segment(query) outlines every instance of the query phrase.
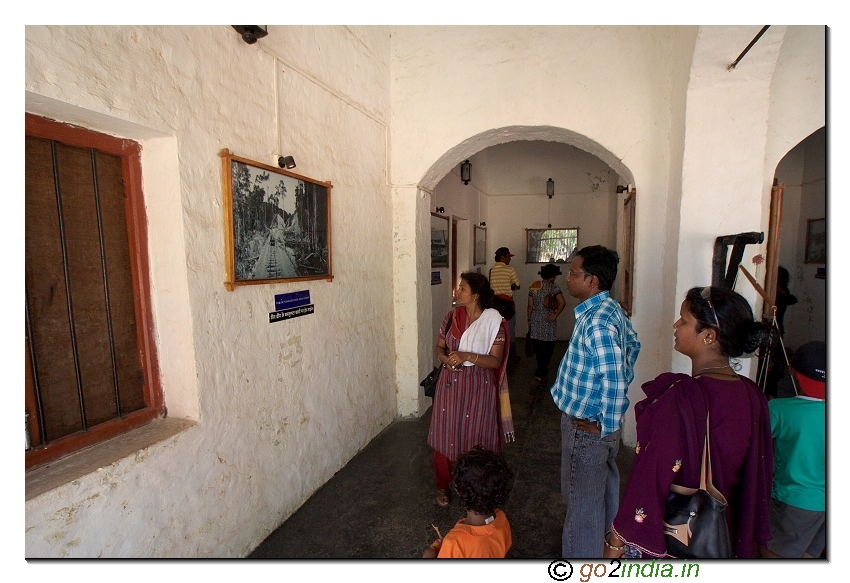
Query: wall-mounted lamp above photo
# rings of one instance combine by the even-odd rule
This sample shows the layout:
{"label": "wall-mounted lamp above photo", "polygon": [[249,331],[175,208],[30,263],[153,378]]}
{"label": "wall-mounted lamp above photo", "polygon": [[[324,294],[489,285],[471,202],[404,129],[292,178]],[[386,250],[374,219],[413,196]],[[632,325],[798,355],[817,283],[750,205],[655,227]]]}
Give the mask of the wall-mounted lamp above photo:
{"label": "wall-mounted lamp above photo", "polygon": [[241,35],[243,40],[248,44],[255,44],[257,40],[268,35],[267,25],[232,25],[232,27]]}
{"label": "wall-mounted lamp above photo", "polygon": [[547,179],[546,188],[547,198],[552,199],[554,195],[554,182],[552,178]]}
{"label": "wall-mounted lamp above photo", "polygon": [[479,223],[479,226],[484,227],[486,227],[486,222],[483,222],[483,221]]}
{"label": "wall-mounted lamp above photo", "polygon": [[293,156],[279,156],[278,159],[278,165],[282,168],[291,169],[296,167],[296,163]]}
{"label": "wall-mounted lamp above photo", "polygon": [[471,162],[467,159],[462,163],[460,167],[461,179],[463,181],[464,185],[468,185],[471,179]]}
{"label": "wall-mounted lamp above photo", "polygon": [[623,185],[618,185],[616,188],[616,193],[619,194],[623,193],[628,192],[628,187]]}
{"label": "wall-mounted lamp above photo", "polygon": [[436,212],[441,214],[445,212],[445,208],[443,207],[436,207]]}

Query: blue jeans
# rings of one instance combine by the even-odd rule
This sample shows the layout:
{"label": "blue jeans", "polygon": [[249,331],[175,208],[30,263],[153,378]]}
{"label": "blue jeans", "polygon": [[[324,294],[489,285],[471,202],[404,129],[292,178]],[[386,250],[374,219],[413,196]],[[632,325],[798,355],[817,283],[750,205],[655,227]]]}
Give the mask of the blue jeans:
{"label": "blue jeans", "polygon": [[616,463],[616,457],[619,447],[621,429],[604,437],[577,429],[572,423],[572,417],[562,412],[561,426],[562,442],[561,486],[563,498],[567,508],[562,535],[562,558],[601,559],[603,551],[603,538],[606,531],[610,529],[619,507],[619,473]]}

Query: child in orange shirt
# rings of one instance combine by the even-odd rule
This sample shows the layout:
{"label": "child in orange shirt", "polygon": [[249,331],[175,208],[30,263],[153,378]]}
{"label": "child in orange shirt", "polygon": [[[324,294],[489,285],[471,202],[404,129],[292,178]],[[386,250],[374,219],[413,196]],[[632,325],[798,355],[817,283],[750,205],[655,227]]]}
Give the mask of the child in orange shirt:
{"label": "child in orange shirt", "polygon": [[513,474],[501,454],[479,446],[459,456],[452,472],[454,488],[467,510],[467,516],[457,522],[456,526],[440,541],[436,541],[423,554],[423,558],[504,558],[512,544],[511,528],[505,513],[499,508],[506,502],[512,486]]}

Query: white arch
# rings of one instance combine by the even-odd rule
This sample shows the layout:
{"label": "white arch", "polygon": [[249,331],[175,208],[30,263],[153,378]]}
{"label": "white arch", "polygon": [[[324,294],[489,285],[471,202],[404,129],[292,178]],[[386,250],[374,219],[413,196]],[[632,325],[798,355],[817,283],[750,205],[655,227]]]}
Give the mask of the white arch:
{"label": "white arch", "polygon": [[425,173],[419,183],[419,188],[431,192],[445,175],[461,161],[491,146],[513,141],[549,141],[565,143],[581,149],[599,158],[621,176],[625,182],[634,184],[632,171],[612,152],[594,140],[576,132],[563,128],[551,126],[521,126],[517,125],[491,129],[469,137],[448,150],[433,163]]}

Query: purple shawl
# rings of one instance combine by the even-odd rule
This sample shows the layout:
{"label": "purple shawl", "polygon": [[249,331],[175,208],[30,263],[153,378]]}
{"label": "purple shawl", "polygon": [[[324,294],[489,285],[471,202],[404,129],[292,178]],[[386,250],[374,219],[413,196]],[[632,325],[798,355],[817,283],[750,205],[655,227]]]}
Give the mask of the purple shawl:
{"label": "purple shawl", "polygon": [[769,517],[773,467],[773,452],[769,410],[764,395],[755,383],[744,377],[734,382],[703,377],[698,380],[684,374],[664,373],[642,386],[647,398],[635,405],[638,445],[632,473],[614,525],[617,534],[628,543],[641,549],[645,556],[665,556],[666,542],[662,527],[667,496],[673,483],[698,488],[701,457],[705,435],[705,421],[709,408],[711,412],[711,442],[713,482],[728,500],[727,517],[736,558],[757,557],[757,545],[765,545],[771,538]]}

